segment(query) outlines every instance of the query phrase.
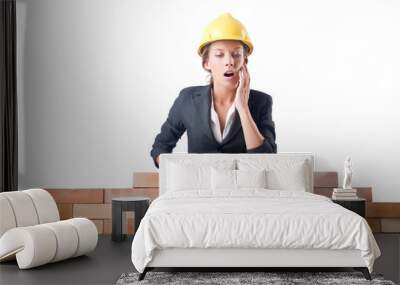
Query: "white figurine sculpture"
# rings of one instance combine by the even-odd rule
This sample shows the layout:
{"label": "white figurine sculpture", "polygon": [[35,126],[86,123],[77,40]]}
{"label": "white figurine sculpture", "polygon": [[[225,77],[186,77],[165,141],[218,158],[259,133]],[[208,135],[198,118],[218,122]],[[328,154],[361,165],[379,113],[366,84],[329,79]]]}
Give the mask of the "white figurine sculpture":
{"label": "white figurine sculpture", "polygon": [[344,163],[344,176],[343,185],[343,189],[352,189],[351,183],[352,181],[352,174],[353,170],[352,169],[353,165],[350,156],[347,156]]}

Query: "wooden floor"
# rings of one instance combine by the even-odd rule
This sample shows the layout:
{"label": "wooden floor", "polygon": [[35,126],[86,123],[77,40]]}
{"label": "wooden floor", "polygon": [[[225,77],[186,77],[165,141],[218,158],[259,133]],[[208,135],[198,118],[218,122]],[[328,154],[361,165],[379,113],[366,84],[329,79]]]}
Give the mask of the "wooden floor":
{"label": "wooden floor", "polygon": [[[130,258],[131,239],[118,243],[112,242],[109,235],[99,236],[99,242],[96,250],[87,256],[83,256],[73,259],[63,261],[28,270],[19,270],[17,266],[16,262],[11,262],[0,264],[0,285],[17,284],[115,284],[121,274],[125,272],[135,271]],[[375,236],[383,255],[375,262],[374,272],[380,273],[384,274],[385,278],[399,284],[400,280],[400,234],[376,234]]]}

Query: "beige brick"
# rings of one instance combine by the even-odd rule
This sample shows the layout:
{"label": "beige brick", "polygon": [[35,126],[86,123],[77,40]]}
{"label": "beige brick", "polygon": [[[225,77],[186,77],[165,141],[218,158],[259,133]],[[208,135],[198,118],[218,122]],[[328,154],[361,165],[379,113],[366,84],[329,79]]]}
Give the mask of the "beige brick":
{"label": "beige brick", "polygon": [[104,196],[105,203],[111,203],[113,197],[135,196],[139,196],[148,197],[153,200],[157,197],[158,197],[159,189],[157,188],[133,188],[129,189],[123,188],[111,188],[109,189],[105,189],[104,193],[105,198]]}
{"label": "beige brick", "polygon": [[73,207],[73,216],[76,217],[85,217],[91,219],[110,219],[112,216],[111,208],[111,204],[74,204]]}
{"label": "beige brick", "polygon": [[125,218],[128,219],[134,219],[135,215],[135,212],[133,211],[125,211],[124,214],[125,214]]}
{"label": "beige brick", "polygon": [[134,172],[133,177],[133,187],[136,188],[145,188],[149,187],[151,188],[155,188],[159,187],[159,176],[157,172]]}
{"label": "beige brick", "polygon": [[69,219],[73,217],[73,204],[57,204],[58,209],[60,216],[60,220],[64,220]]}
{"label": "beige brick", "polygon": [[122,225],[122,230],[125,235],[128,231],[128,227],[131,231],[132,229],[132,221],[134,218],[134,214],[136,214],[132,211],[124,211],[123,213],[124,217],[124,221]]}
{"label": "beige brick", "polygon": [[338,187],[338,176],[337,172],[314,172],[314,187],[329,187],[333,188]]}
{"label": "beige brick", "polygon": [[104,200],[106,204],[108,204],[112,202],[112,198],[117,197],[122,197],[129,196],[127,197],[134,196],[142,196],[143,194],[143,190],[141,189],[125,188],[110,188],[104,190]]}
{"label": "beige brick", "polygon": [[104,228],[103,233],[106,234],[111,234],[112,232],[112,220],[110,219],[106,219],[102,221],[104,221]]}
{"label": "beige brick", "polygon": [[373,232],[377,233],[381,232],[381,219],[377,218],[367,218],[367,221],[372,231]]}
{"label": "beige brick", "polygon": [[84,204],[92,203],[96,204],[104,202],[104,198],[103,189],[94,189],[46,189],[53,197],[57,203],[73,203],[71,204],[80,203],[86,203]]}
{"label": "beige brick", "polygon": [[98,229],[98,234],[102,234],[104,233],[104,229],[103,220],[90,220],[96,225],[97,231]]}
{"label": "beige brick", "polygon": [[159,196],[159,188],[145,188],[144,191],[144,196],[151,198],[151,200],[153,200]]}
{"label": "beige brick", "polygon": [[391,218],[382,218],[381,221],[381,228],[382,232],[389,233],[400,233],[400,217],[399,219],[395,218],[389,219]]}

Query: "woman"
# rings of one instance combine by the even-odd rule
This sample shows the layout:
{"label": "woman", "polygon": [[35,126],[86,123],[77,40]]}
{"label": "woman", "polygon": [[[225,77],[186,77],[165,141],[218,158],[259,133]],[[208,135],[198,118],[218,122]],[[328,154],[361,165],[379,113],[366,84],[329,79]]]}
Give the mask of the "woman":
{"label": "woman", "polygon": [[252,52],[253,46],[245,28],[242,24],[228,13],[226,13],[210,23],[205,30],[203,38],[198,49],[198,53],[202,58],[203,68],[211,74],[210,84],[205,86],[194,86],[183,89],[175,100],[169,112],[167,119],[161,127],[161,131],[156,137],[150,153],[157,168],[159,167],[159,154],[164,153],[171,153],[177,142],[186,130],[188,133],[188,153],[276,153],[277,149],[275,141],[275,127],[272,118],[272,96],[249,88],[250,78],[247,67],[248,57]]}

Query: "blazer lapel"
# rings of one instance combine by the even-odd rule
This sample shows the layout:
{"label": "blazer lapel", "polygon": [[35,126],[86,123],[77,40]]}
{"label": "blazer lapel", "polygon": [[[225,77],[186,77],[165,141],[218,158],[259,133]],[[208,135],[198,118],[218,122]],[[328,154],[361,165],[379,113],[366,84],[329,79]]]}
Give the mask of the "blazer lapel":
{"label": "blazer lapel", "polygon": [[236,136],[237,132],[241,130],[242,128],[240,120],[240,117],[237,110],[235,109],[233,121],[231,127],[231,128],[226,136],[222,141],[222,144],[224,144],[228,142]]}
{"label": "blazer lapel", "polygon": [[203,131],[209,138],[210,139],[218,144],[218,143],[214,137],[214,136],[211,129],[211,116],[210,112],[211,106],[211,85],[207,85],[205,86],[204,86],[197,92],[192,95],[194,105],[197,111],[200,118],[201,123],[201,127]]}

